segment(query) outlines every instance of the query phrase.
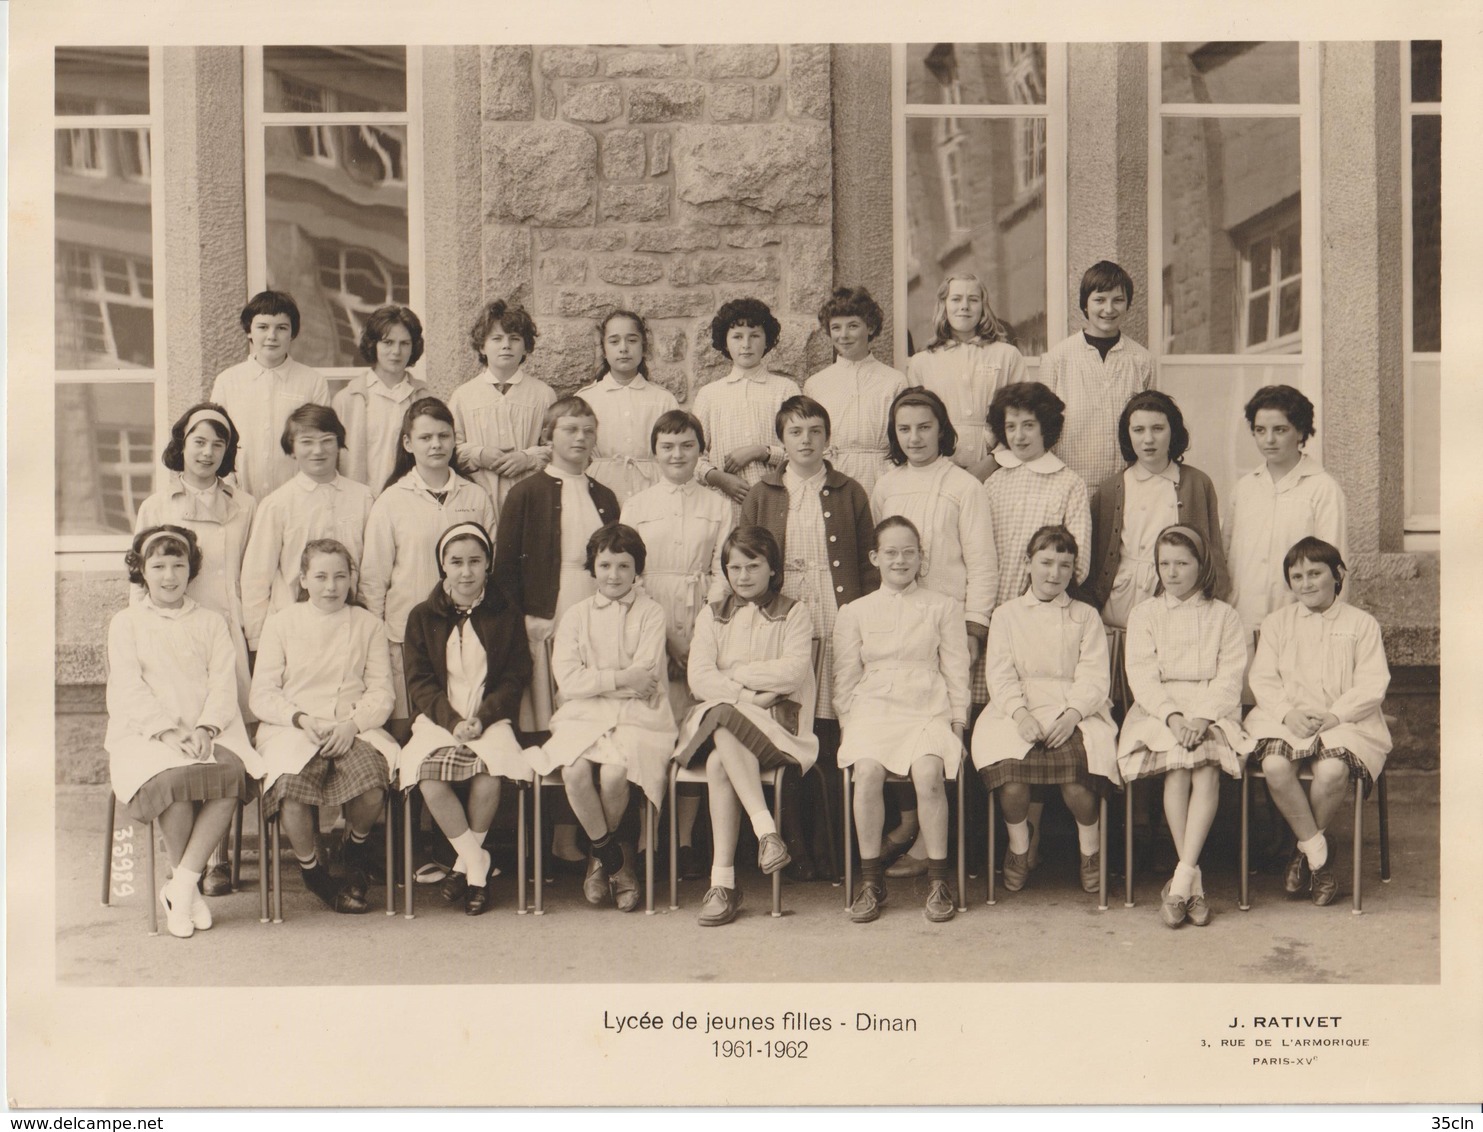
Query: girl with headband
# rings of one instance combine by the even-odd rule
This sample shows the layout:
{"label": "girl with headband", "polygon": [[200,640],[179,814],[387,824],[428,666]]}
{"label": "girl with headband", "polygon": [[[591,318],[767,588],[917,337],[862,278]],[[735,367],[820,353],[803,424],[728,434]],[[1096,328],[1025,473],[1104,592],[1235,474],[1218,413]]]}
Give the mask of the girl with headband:
{"label": "girl with headband", "polygon": [[1220,772],[1239,779],[1244,758],[1253,748],[1240,723],[1245,643],[1239,616],[1231,606],[1214,597],[1219,583],[1216,553],[1206,536],[1189,525],[1172,525],[1161,530],[1154,547],[1158,577],[1154,596],[1134,607],[1127,620],[1126,671],[1134,701],[1121,732],[1118,755],[1119,770],[1125,780],[1164,776],[1164,809],[1180,863],[1161,893],[1160,918],[1172,929],[1185,922],[1204,927],[1211,919],[1198,862],[1218,806]]}

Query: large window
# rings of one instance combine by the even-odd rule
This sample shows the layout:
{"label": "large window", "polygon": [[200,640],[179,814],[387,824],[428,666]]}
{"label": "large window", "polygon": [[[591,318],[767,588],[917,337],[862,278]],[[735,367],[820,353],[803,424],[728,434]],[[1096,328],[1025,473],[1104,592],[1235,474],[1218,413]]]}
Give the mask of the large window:
{"label": "large window", "polygon": [[1407,532],[1437,532],[1440,528],[1441,311],[1441,41],[1401,43],[1403,95],[1402,148],[1405,223],[1403,228],[1405,380],[1406,526]]}
{"label": "large window", "polygon": [[1048,343],[1050,327],[1064,325],[1065,208],[1064,203],[1064,47],[1039,43],[955,44],[912,44],[896,48],[897,311],[907,333],[897,335],[898,364],[933,341],[932,318],[938,285],[948,275],[972,273],[984,281],[993,307],[1034,372]]}
{"label": "large window", "polygon": [[[1226,498],[1236,478],[1260,462],[1241,417],[1244,401],[1263,384],[1290,384],[1319,402],[1318,295],[1303,279],[1317,279],[1316,49],[1290,42],[1183,42],[1150,45],[1150,249],[1156,256],[1150,279],[1151,340],[1161,346],[1159,384],[1179,401],[1193,436],[1190,461],[1211,475],[1221,496]],[[1320,456],[1316,438],[1307,450]]]}
{"label": "large window", "polygon": [[249,279],[253,291],[267,287],[292,293],[304,319],[292,356],[324,373],[335,388],[364,367],[357,349],[366,316],[388,302],[421,307],[421,207],[417,49],[398,47],[317,47],[248,48],[246,64],[247,112]]}
{"label": "large window", "polygon": [[55,507],[58,548],[64,551],[116,551],[126,546],[139,505],[154,489],[163,419],[163,313],[155,301],[161,227],[157,214],[158,120],[162,83],[157,59],[144,47],[58,47],[55,52],[55,166],[54,325],[56,489]]}

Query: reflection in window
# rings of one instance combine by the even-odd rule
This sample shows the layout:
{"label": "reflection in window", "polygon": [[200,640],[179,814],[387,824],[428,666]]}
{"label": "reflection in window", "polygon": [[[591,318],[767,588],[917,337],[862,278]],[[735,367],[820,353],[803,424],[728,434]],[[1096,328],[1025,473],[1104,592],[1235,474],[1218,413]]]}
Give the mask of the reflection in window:
{"label": "reflection in window", "polygon": [[56,510],[59,535],[130,534],[133,529],[139,506],[152,491],[155,455],[153,424],[153,384],[133,383],[61,384],[56,388]]}
{"label": "reflection in window", "polygon": [[150,260],[104,253],[96,249],[59,243],[57,247],[57,365],[63,369],[148,367],[153,364],[153,284]]}
{"label": "reflection in window", "polygon": [[404,47],[334,46],[278,47],[264,48],[264,111],[271,113],[334,113],[401,112],[406,110],[406,51]]}
{"label": "reflection in window", "polygon": [[356,356],[366,315],[387,304],[406,305],[409,301],[409,276],[406,269],[388,265],[368,249],[342,248],[326,245],[318,248],[319,280],[322,292],[330,301],[330,313],[334,323],[338,350],[346,356]]}
{"label": "reflection in window", "polygon": [[1046,48],[1044,43],[968,44],[940,43],[936,44],[910,44],[905,47],[907,72],[906,103],[918,105],[936,105],[954,103],[968,105],[1045,105]]}
{"label": "reflection in window", "polygon": [[1437,352],[1441,350],[1441,114],[1414,114],[1411,121],[1412,141],[1411,166],[1412,188],[1411,232],[1412,236],[1412,272],[1413,350],[1420,352]]}
{"label": "reflection in window", "polygon": [[1299,102],[1299,45],[1295,42],[1184,42],[1162,44],[1162,99],[1166,104],[1295,104]]}
{"label": "reflection in window", "polygon": [[58,115],[117,115],[149,113],[149,74],[148,49],[143,47],[74,47],[60,46],[55,49],[55,95],[54,112]]}
{"label": "reflection in window", "polygon": [[1170,353],[1230,354],[1256,350],[1298,351],[1301,345],[1300,176],[1300,125],[1297,119],[1202,118],[1166,118],[1163,123],[1163,252],[1168,272],[1165,299],[1172,309],[1165,331]]}

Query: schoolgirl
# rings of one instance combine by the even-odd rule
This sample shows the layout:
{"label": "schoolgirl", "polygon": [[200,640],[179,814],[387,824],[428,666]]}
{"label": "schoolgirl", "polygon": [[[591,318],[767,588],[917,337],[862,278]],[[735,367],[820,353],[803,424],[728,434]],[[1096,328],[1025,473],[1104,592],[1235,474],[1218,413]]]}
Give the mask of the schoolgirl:
{"label": "schoolgirl", "polygon": [[429,386],[408,372],[422,357],[425,346],[421,321],[409,307],[390,305],[379,308],[366,317],[359,344],[360,355],[370,368],[360,376],[351,380],[332,400],[332,407],[345,428],[346,438],[340,453],[340,473],[369,487],[376,495],[382,490],[395,464],[402,418],[409,403],[431,393]]}
{"label": "schoolgirl", "polygon": [[[1347,569],[1338,547],[1311,536],[1297,541],[1284,556],[1283,571],[1296,602],[1281,606],[1264,619],[1248,680],[1257,704],[1245,719],[1273,799],[1298,841],[1284,878],[1290,896],[1309,888],[1314,905],[1331,904],[1338,892],[1331,842],[1324,831],[1339,810],[1351,778],[1368,794],[1393,744],[1381,709],[1390,676],[1379,625],[1374,617],[1340,599]],[[1297,775],[1304,763],[1312,764],[1311,792],[1306,797]]]}
{"label": "schoolgirl", "polygon": [[394,469],[367,520],[359,593],[368,610],[387,624],[395,702],[392,719],[401,735],[410,716],[402,647],[408,615],[442,577],[435,549],[440,535],[455,523],[475,522],[489,530],[494,520],[494,508],[485,490],[455,471],[454,422],[449,408],[440,400],[430,397],[413,401],[403,418],[400,447]]}
{"label": "schoolgirl", "polygon": [[650,447],[650,435],[656,419],[679,406],[672,392],[651,382],[646,356],[652,347],[647,323],[636,313],[626,310],[614,310],[598,325],[603,361],[594,381],[576,393],[592,407],[599,423],[597,442],[588,474],[611,489],[621,505],[633,495],[653,485],[660,478]]}
{"label": "schoolgirl", "polygon": [[466,915],[477,916],[488,910],[492,900],[488,882],[491,862],[483,843],[498,807],[502,777],[528,780],[533,772],[511,726],[532,670],[522,615],[490,577],[493,546],[485,526],[464,520],[448,528],[437,540],[433,555],[439,576],[428,597],[410,612],[405,628],[408,693],[415,716],[410,739],[399,758],[399,776],[405,789],[416,783],[430,812],[458,854],[455,865],[440,887],[443,899],[450,904],[462,898]]}
{"label": "schoolgirl", "polygon": [[1097,794],[1106,785],[1097,779],[1118,783],[1115,728],[1108,711],[1109,676],[1105,633],[1095,610],[1067,595],[1078,557],[1078,541],[1064,526],[1045,526],[1030,536],[1023,560],[1029,583],[1023,594],[999,606],[993,614],[986,653],[989,702],[973,728],[972,757],[987,790],[998,790],[1010,842],[1003,867],[1005,889],[1016,892],[1025,885],[1030,869],[1030,786],[1057,785],[1076,822],[1080,856],[1080,879],[1085,892],[1099,890],[1099,828]]}
{"label": "schoolgirl", "polygon": [[881,588],[841,607],[834,629],[835,702],[842,728],[838,765],[855,767],[854,807],[863,875],[849,913],[854,923],[876,920],[886,899],[881,852],[884,816],[883,788],[886,774],[909,775],[915,785],[930,880],[925,915],[932,923],[952,919],[955,909],[947,874],[948,816],[944,779],[957,777],[969,711],[967,633],[956,601],[917,584],[922,556],[917,528],[906,518],[892,515],[876,525],[871,559],[881,574]]}
{"label": "schoolgirl", "polygon": [[811,701],[813,624],[805,606],[782,595],[783,562],[776,540],[764,528],[738,527],[723,546],[722,560],[731,593],[720,602],[703,608],[697,620],[689,658],[689,683],[698,704],[683,721],[674,758],[683,765],[705,761],[714,846],[710,883],[698,921],[703,927],[731,923],[742,902],[734,865],[741,815],[745,812],[758,839],[758,866],[768,876],[786,867],[792,859],[767,807],[760,779],[761,772],[789,763],[806,772],[817,758],[818,741],[799,715]]}
{"label": "schoolgirl", "polygon": [[1009,341],[1008,330],[991,309],[986,288],[975,274],[948,275],[938,288],[933,319],[934,341],[908,361],[907,379],[911,385],[926,388],[942,399],[959,440],[953,460],[983,482],[995,469],[990,455],[994,438],[985,430],[988,408],[995,394],[1006,385],[1026,380],[1024,357]]}
{"label": "schoolgirl", "polygon": [[1253,746],[1240,724],[1245,648],[1239,617],[1233,608],[1215,597],[1218,585],[1215,553],[1208,536],[1190,525],[1170,525],[1155,538],[1157,581],[1155,595],[1132,608],[1127,629],[1127,676],[1134,699],[1120,734],[1117,765],[1125,782],[1163,775],[1164,810],[1178,855],[1178,868],[1161,893],[1161,919],[1172,929],[1184,922],[1206,927],[1211,918],[1198,862],[1217,810],[1220,772],[1239,779],[1245,757]]}
{"label": "schoolgirl", "polygon": [[[354,560],[348,548],[331,538],[308,541],[301,554],[297,602],[266,617],[254,671],[252,704],[261,721],[257,736],[258,748],[267,768],[263,806],[268,818],[279,812],[298,860],[305,887],[338,913],[367,913],[368,836],[381,809],[400,750],[382,727],[395,705],[385,624],[353,602]],[[342,857],[348,880],[338,887],[317,854],[315,806],[343,806],[347,824]]]}
{"label": "schoolgirl", "polygon": [[237,704],[235,651],[225,619],[188,596],[189,582],[200,572],[202,556],[193,531],[169,524],[140,530],[125,558],[130,582],[147,590],[146,598],[123,609],[111,620],[108,635],[107,729],[105,739],[113,791],[137,822],[160,821],[174,873],[159,893],[170,933],[183,939],[212,926],[213,917],[198,888],[209,854],[226,833],[236,805],[247,802],[247,777],[260,778],[264,767],[247,736]]}

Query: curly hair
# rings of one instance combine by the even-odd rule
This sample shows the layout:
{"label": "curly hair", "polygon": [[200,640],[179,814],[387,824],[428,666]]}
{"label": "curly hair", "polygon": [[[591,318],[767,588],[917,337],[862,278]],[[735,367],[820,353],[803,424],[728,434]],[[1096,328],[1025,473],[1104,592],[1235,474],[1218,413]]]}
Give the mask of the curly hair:
{"label": "curly hair", "polygon": [[485,342],[497,326],[508,334],[520,334],[527,354],[533,353],[538,332],[535,323],[523,307],[516,304],[508,304],[503,300],[495,300],[485,306],[471,328],[470,341],[481,365],[488,366],[488,360],[483,351]]}
{"label": "curly hair", "polygon": [[[143,529],[135,535],[130,548],[125,555],[125,562],[129,583],[145,586],[144,570],[147,559],[161,555],[180,557],[180,544],[184,543],[187,549],[188,578],[192,580],[199,574],[202,563],[202,554],[195,533],[188,528],[175,524],[162,524]],[[174,537],[159,540],[150,547],[147,555],[141,555],[141,548],[155,536],[163,532]]]}
{"label": "curly hair", "polygon": [[866,289],[862,287],[837,287],[818,311],[818,320],[821,327],[827,334],[831,319],[853,317],[859,317],[866,325],[869,339],[873,340],[880,332],[883,326],[884,315],[882,309]]}
{"label": "curly hair", "polygon": [[1244,406],[1244,413],[1249,426],[1254,429],[1256,414],[1263,409],[1280,411],[1300,434],[1301,441],[1305,442],[1316,433],[1314,404],[1302,392],[1288,385],[1269,385],[1259,389]]}
{"label": "curly hair", "polygon": [[425,346],[423,326],[419,318],[408,306],[388,305],[377,309],[367,317],[359,343],[359,352],[363,361],[374,367],[377,361],[377,344],[382,341],[394,326],[402,326],[412,339],[410,358],[407,363],[409,367],[416,364],[423,354]]}
{"label": "curly hair", "polygon": [[1009,328],[993,313],[986,287],[976,275],[969,273],[959,273],[945,277],[937,290],[933,318],[934,341],[928,345],[927,350],[931,351],[956,342],[947,314],[947,299],[951,284],[955,281],[968,281],[977,286],[982,299],[982,312],[978,323],[975,328],[975,340],[983,343],[1010,342]]}
{"label": "curly hair", "polygon": [[998,444],[1007,445],[1005,434],[1005,421],[1007,409],[1013,409],[1032,413],[1039,422],[1045,449],[1049,451],[1058,441],[1064,426],[1065,403],[1046,386],[1040,382],[1028,381],[1011,384],[999,390],[992,399],[988,413],[988,422]]}
{"label": "curly hair", "polygon": [[774,347],[781,333],[781,325],[764,302],[755,298],[748,297],[728,301],[719,309],[711,324],[711,339],[713,347],[729,359],[731,356],[727,347],[727,336],[732,327],[741,326],[763,329],[765,337],[764,355]]}

